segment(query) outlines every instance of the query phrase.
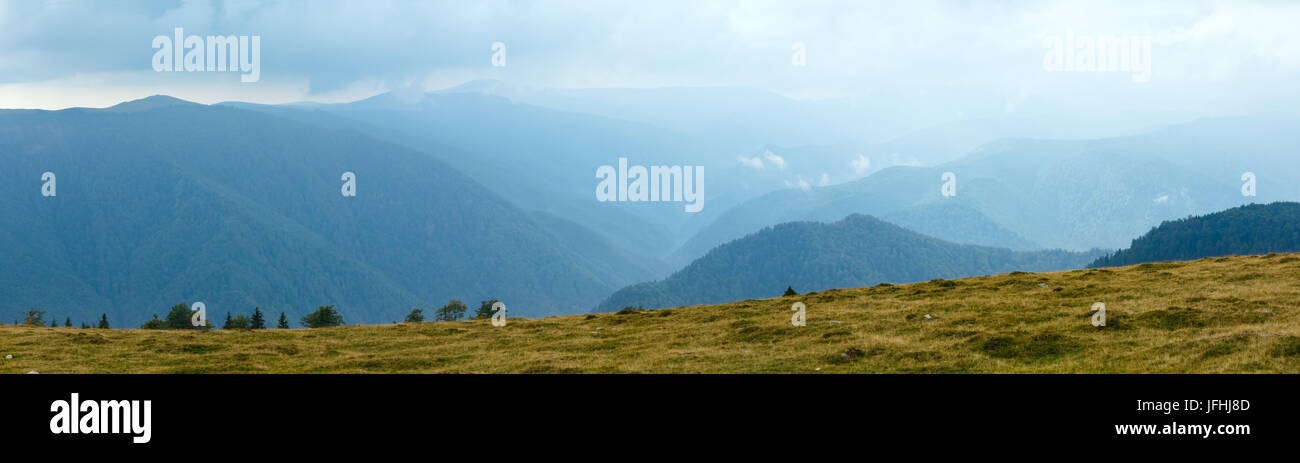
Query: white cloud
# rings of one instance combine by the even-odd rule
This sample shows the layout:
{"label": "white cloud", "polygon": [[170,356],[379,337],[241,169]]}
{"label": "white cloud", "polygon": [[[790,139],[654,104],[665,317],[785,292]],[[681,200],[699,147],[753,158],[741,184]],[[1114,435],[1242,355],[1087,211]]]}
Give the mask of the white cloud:
{"label": "white cloud", "polygon": [[857,158],[850,162],[856,176],[862,176],[870,169],[871,163],[869,158],[858,152]]}
{"label": "white cloud", "polygon": [[743,166],[755,169],[763,169],[764,165],[762,159],[756,156],[751,158],[749,158],[742,156],[738,156],[737,159]]}
{"label": "white cloud", "polygon": [[812,189],[812,185],[801,176],[797,178],[797,182],[792,182],[788,180],[785,181],[785,185],[792,188],[796,187],[803,191],[809,191]]}
{"label": "white cloud", "polygon": [[890,160],[889,165],[896,166],[918,166],[922,165],[918,159],[912,156],[905,156],[898,153],[891,153],[889,156]]}
{"label": "white cloud", "polygon": [[[724,85],[754,88],[804,98],[861,98],[881,110],[935,124],[958,117],[996,116],[1008,111],[1028,118],[1043,114],[1108,115],[1120,107],[1133,111],[1181,111],[1187,118],[1299,108],[1300,36],[1293,29],[1300,2],[1240,0],[1211,2],[1098,0],[1089,2],[881,2],[811,0],[803,2],[711,0],[513,2],[506,0],[471,2],[369,2],[325,0],[115,2],[69,0],[50,10],[46,2],[0,0],[0,84],[52,82],[44,99],[59,99],[56,80],[99,73],[130,73],[149,70],[152,37],[180,27],[193,34],[262,35],[264,84],[285,89],[244,98],[238,86],[214,87],[215,99],[269,102],[299,99],[299,87],[312,97],[351,89],[358,82],[379,82],[384,89],[424,82],[429,90],[483,77],[540,87],[653,87]],[[1069,30],[1082,34],[1151,35],[1153,85],[1136,86],[1117,75],[1043,72],[1042,38]],[[489,44],[500,40],[509,46],[509,67],[491,68]],[[792,41],[807,44],[808,67],[790,67]],[[97,84],[108,95],[131,84]],[[196,77],[187,73],[167,76],[175,84]],[[0,99],[0,106],[18,106]]]}
{"label": "white cloud", "polygon": [[769,150],[765,150],[764,154],[764,158],[774,165],[783,170],[786,166],[786,162],[784,158],[774,153]]}

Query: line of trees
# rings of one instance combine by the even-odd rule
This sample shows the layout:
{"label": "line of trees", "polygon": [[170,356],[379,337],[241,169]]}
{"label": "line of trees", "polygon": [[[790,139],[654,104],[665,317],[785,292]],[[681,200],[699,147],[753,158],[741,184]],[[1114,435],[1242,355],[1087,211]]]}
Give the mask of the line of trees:
{"label": "line of trees", "polygon": [[[193,325],[192,320],[194,313],[189,304],[182,302],[170,308],[166,315],[160,319],[158,314],[153,314],[153,318],[141,325],[140,329],[169,330],[201,330],[217,328],[210,322],[201,327]],[[341,326],[345,324],[342,314],[332,305],[319,306],[317,310],[300,318],[301,325],[308,328],[316,328]],[[257,306],[250,315],[227,313],[220,328],[224,330],[255,329],[266,329],[267,325],[264,313]],[[458,321],[465,317],[469,307],[460,300],[452,300],[433,312],[434,321]],[[31,308],[21,313],[22,318],[14,324],[29,326],[47,326],[45,319],[46,311]],[[492,307],[498,300],[494,298],[483,301],[469,319],[487,319],[492,317]],[[425,321],[424,310],[414,307],[405,319],[405,323],[420,323]],[[289,329],[290,325],[285,313],[281,311],[275,329]],[[106,312],[95,327],[105,329],[110,328]],[[72,327],[71,317],[66,317],[63,327]],[[57,320],[50,320],[48,327],[59,327]],[[80,328],[92,328],[89,324],[82,322]]]}
{"label": "line of trees", "polygon": [[[466,315],[468,308],[462,301],[453,299],[447,304],[439,308],[434,311],[434,322],[453,321],[457,321],[462,319]],[[485,301],[481,301],[479,307],[469,319],[488,319],[492,317],[492,306],[499,301],[494,298]],[[419,308],[413,308],[411,312],[406,316],[405,323],[421,323],[425,321],[425,316],[423,310]]]}
{"label": "line of trees", "polygon": [[226,319],[221,328],[222,330],[231,329],[265,329],[266,325],[264,317],[259,308],[255,307],[253,314],[250,316],[240,315],[232,317],[231,313],[227,312]]}
{"label": "line of trees", "polygon": [[[194,312],[187,303],[182,302],[170,308],[165,317],[160,319],[157,314],[153,314],[153,318],[142,325],[140,329],[171,330],[199,330],[216,328],[210,322],[201,327],[193,325],[192,319]],[[267,325],[264,313],[256,306],[250,315],[228,313],[220,329],[266,329]],[[344,325],[344,321],[340,313],[331,305],[318,307],[318,310],[301,318],[302,325],[309,328],[315,328]],[[21,312],[21,318],[15,321],[15,325],[59,327],[57,320],[45,321],[47,311],[31,308]],[[281,311],[275,329],[291,329],[290,323],[285,313]],[[111,328],[104,312],[95,328],[104,329]],[[63,327],[72,327],[71,317],[66,317]],[[93,327],[82,321],[80,328],[85,329]]]}
{"label": "line of trees", "polygon": [[[216,328],[210,322],[203,326],[194,326],[192,321],[194,313],[189,304],[183,302],[172,307],[164,318],[160,319],[156,313],[152,319],[141,326],[142,329],[175,329],[184,330],[193,329],[197,330]],[[267,325],[264,313],[260,311],[260,307],[256,307],[251,315],[227,313],[221,329],[266,329]],[[276,327],[278,329],[289,329],[290,325],[284,312],[281,312]],[[310,327],[314,327],[306,321],[309,317],[304,317],[303,325]],[[334,306],[321,307],[322,311],[327,308],[332,311]],[[337,321],[342,324],[340,316]]]}
{"label": "line of trees", "polygon": [[[57,317],[52,317],[48,324],[45,320],[46,311],[34,308],[30,308],[20,313],[21,319],[15,321],[15,325],[32,326],[38,326],[59,327]],[[106,314],[103,314],[101,319],[95,328],[108,329],[109,327]],[[66,317],[64,322],[63,327],[72,327],[71,317]],[[81,321],[80,328],[85,329],[92,328],[91,324]]]}
{"label": "line of trees", "polygon": [[[170,308],[165,317],[160,319],[158,314],[153,314],[153,318],[141,325],[140,329],[179,330],[199,330],[217,328],[209,322],[203,327],[194,326],[192,320],[194,313],[189,304],[183,302]],[[256,306],[250,315],[228,313],[220,329],[268,329],[265,314]],[[313,328],[344,325],[344,321],[340,313],[331,305],[318,307],[318,310],[301,318],[302,326]],[[31,308],[20,313],[20,318],[13,323],[21,326],[61,327],[56,319],[46,322],[47,311]],[[92,328],[107,329],[111,328],[105,312],[95,326],[82,322],[79,328],[86,329]],[[274,328],[287,329],[292,328],[285,312],[281,312]],[[73,327],[71,317],[65,317],[62,327]]]}

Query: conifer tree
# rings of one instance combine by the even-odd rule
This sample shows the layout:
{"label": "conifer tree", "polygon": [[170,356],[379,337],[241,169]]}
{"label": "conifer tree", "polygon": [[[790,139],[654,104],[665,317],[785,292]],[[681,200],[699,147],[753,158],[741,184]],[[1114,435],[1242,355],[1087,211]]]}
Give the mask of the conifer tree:
{"label": "conifer tree", "polygon": [[249,329],[266,329],[265,322],[263,315],[260,311],[260,308],[255,307],[255,309],[251,319]]}

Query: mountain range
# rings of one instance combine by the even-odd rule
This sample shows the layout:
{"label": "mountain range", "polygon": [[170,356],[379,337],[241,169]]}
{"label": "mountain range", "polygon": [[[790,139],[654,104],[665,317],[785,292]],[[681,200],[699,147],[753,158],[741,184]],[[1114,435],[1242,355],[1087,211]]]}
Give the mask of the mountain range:
{"label": "mountain range", "polygon": [[[824,215],[783,217],[717,237],[711,229],[733,219],[722,215],[765,194],[787,190],[802,191],[856,180],[893,166],[927,166],[959,158],[988,143],[1010,136],[1064,139],[1126,135],[1136,130],[1124,120],[1103,123],[1040,118],[964,119],[914,131],[900,126],[884,129],[891,118],[876,115],[884,100],[868,103],[842,100],[801,102],[763,91],[742,88],[550,89],[521,86],[493,80],[478,80],[435,92],[400,90],[349,103],[297,105],[224,104],[273,114],[318,125],[352,129],[426,153],[454,167],[524,209],[542,211],[583,225],[661,270],[659,278],[701,256],[707,249],[767,225],[793,220],[836,220],[851,212],[871,213],[886,219],[897,218],[882,210],[846,210]],[[594,202],[594,173],[601,165],[614,165],[621,156],[634,165],[697,165],[706,168],[705,208],[699,213],[684,213],[678,204]],[[955,241],[998,246],[1047,246],[1013,233],[1012,227],[990,223],[971,227],[988,232],[968,237],[943,236]],[[898,216],[915,220],[945,212],[899,211]],[[949,229],[936,223],[924,223],[926,230]],[[977,220],[968,209],[963,216]]]}
{"label": "mountain range", "polygon": [[[177,303],[203,301],[214,314],[283,311],[292,319],[321,305],[336,305],[350,323],[399,321],[412,307],[434,308],[452,300],[505,300],[516,317],[617,310],[626,305],[664,306],[769,296],[791,284],[801,291],[993,273],[1082,267],[1164,221],[1218,211],[1248,203],[1296,199],[1300,190],[1288,151],[1300,141],[1294,117],[1264,116],[1210,119],[1143,130],[1126,123],[1069,125],[1042,119],[967,120],[916,130],[897,126],[858,133],[840,123],[809,129],[861,102],[802,102],[743,89],[543,90],[480,81],[437,92],[397,91],[350,103],[266,105],[233,102],[208,106],[159,95],[103,109],[0,110],[0,215],[5,217],[0,273],[11,312],[33,307],[88,323],[106,312],[114,326],[135,326]],[[623,157],[633,164],[705,166],[705,208],[686,214],[679,203],[600,202],[595,199],[596,169]],[[57,173],[57,196],[40,196],[44,172]],[[355,173],[357,196],[340,195],[343,172]],[[1135,242],[1110,259],[1130,259],[1152,241]],[[1253,172],[1252,196],[1243,196],[1243,172]],[[941,193],[952,172],[952,195]]]}
{"label": "mountain range", "polygon": [[[0,110],[0,210],[7,238],[0,244],[0,282],[6,289],[6,305],[16,311],[36,306],[56,317],[92,321],[107,313],[112,326],[136,326],[177,303],[203,301],[212,314],[285,311],[291,320],[322,305],[336,305],[350,324],[398,321],[414,307],[435,308],[454,298],[474,302],[495,297],[508,302],[513,315],[538,316],[586,311],[617,288],[650,278],[650,269],[603,240],[561,219],[522,210],[465,175],[426,154],[348,129],[326,128],[258,112],[220,106],[205,106],[159,96],[102,109],[73,109],[58,111]],[[42,174],[55,173],[55,196],[41,196]],[[343,173],[354,172],[356,197],[342,196]]]}
{"label": "mountain range", "polygon": [[[1171,126],[1147,134],[1085,140],[1005,139],[985,144],[963,158],[933,166],[893,166],[856,181],[822,187],[794,188],[771,192],[731,208],[691,238],[668,259],[674,263],[688,262],[721,244],[763,227],[798,220],[830,221],[855,212],[883,217],[934,217],[908,226],[932,231],[935,236],[952,242],[1016,247],[1031,246],[1080,250],[1123,247],[1130,239],[1162,221],[1221,210],[1246,203],[1300,199],[1300,187],[1287,180],[1300,174],[1287,156],[1300,137],[1292,128],[1300,121],[1294,118],[1272,116],[1207,120]],[[985,233],[967,233],[952,225],[959,223],[947,214],[916,212],[924,209],[956,206],[968,211],[966,221],[978,222]],[[1257,175],[1252,196],[1243,196],[1243,176],[1248,172]],[[947,172],[953,174],[953,196],[942,195]]]}
{"label": "mountain range", "polygon": [[695,305],[780,296],[786,287],[815,292],[828,289],[918,282],[937,278],[946,279],[1020,271],[1037,272],[1079,268],[1101,255],[1100,250],[1084,253],[1064,251],[1014,251],[1002,248],[954,244],[913,232],[870,216],[854,214],[834,223],[794,222],[773,226],[713,249],[705,256],[663,280],[638,284],[619,290],[599,305],[597,312],[615,311],[628,306],[654,308]]}

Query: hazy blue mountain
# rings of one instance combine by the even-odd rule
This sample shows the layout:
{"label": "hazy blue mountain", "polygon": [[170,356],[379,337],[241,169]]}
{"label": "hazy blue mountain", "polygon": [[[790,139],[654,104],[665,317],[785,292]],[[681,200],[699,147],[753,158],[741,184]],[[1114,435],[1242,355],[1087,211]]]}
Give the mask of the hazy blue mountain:
{"label": "hazy blue mountain", "polygon": [[[674,253],[675,262],[692,258],[717,245],[762,227],[794,220],[823,220],[852,213],[864,213],[887,217],[905,210],[953,204],[975,211],[995,225],[1043,247],[1072,249],[1117,248],[1161,221],[1214,211],[1254,201],[1283,200],[1300,196],[1300,190],[1287,180],[1295,177],[1296,164],[1285,157],[1287,148],[1300,142],[1294,119],[1264,117],[1213,120],[1173,126],[1144,135],[1092,140],[1054,140],[1010,139],[989,143],[962,159],[932,167],[897,166],[847,184],[772,192],[726,211]],[[1248,170],[1257,172],[1257,197],[1241,196],[1241,174]],[[944,171],[957,174],[957,196],[943,197],[940,191]],[[956,241],[981,242],[946,236],[940,237]]]}
{"label": "hazy blue mountain", "polygon": [[1055,140],[1080,140],[1124,136],[1147,132],[1160,125],[1150,121],[1136,121],[1132,118],[1094,119],[1084,120],[1064,117],[1040,118],[1007,117],[992,119],[960,119],[924,128],[887,141],[878,143],[852,142],[825,145],[785,146],[769,145],[760,150],[764,155],[769,152],[786,159],[789,169],[778,170],[750,171],[755,176],[777,176],[781,179],[802,177],[815,186],[825,180],[827,184],[837,184],[855,180],[880,170],[896,166],[932,166],[957,160],[984,145],[1001,139],[1024,138]]}
{"label": "hazy blue mountain", "polygon": [[936,98],[932,88],[905,89],[848,98],[825,99],[791,98],[767,91],[740,87],[585,88],[573,89],[542,88],[489,79],[471,81],[436,92],[442,94],[467,93],[498,96],[519,103],[649,124],[696,136],[751,146],[877,146],[888,156],[888,149],[901,149],[902,158],[915,157],[927,165],[951,160],[988,141],[1004,137],[1071,138],[1092,138],[1140,133],[1168,122],[1146,114],[1121,113],[1105,118],[1070,118],[1058,115],[1011,116],[975,119],[951,110],[943,98]]}
{"label": "hazy blue mountain", "polygon": [[[434,155],[525,210],[545,212],[589,228],[628,252],[651,259],[661,259],[717,214],[739,201],[779,187],[775,184],[756,192],[743,186],[745,178],[725,172],[735,164],[735,148],[647,124],[515,103],[502,97],[469,93],[387,93],[354,103],[308,107],[251,105],[233,102],[228,105],[264,111],[313,124],[354,130]],[[682,202],[597,202],[595,169],[603,165],[617,166],[619,157],[628,158],[629,165],[705,165],[704,209],[698,213],[686,213]]]}
{"label": "hazy blue mountain", "polygon": [[437,92],[441,94],[474,94],[499,96],[518,103],[648,124],[686,134],[732,144],[759,146],[766,144],[791,145],[836,143],[850,141],[882,141],[902,135],[925,124],[881,109],[891,104],[882,98],[806,101],[793,99],[768,91],[739,87],[590,88],[586,89],[555,89],[518,85],[496,80],[475,80]]}
{"label": "hazy blue mountain", "polygon": [[[617,288],[653,277],[648,266],[596,239],[574,239],[573,225],[531,216],[467,177],[426,154],[349,130],[327,129],[253,111],[188,103],[165,97],[154,97],[102,110],[0,111],[0,213],[5,240],[0,241],[0,279],[7,290],[3,309],[6,314],[37,306],[58,318],[92,321],[107,312],[114,327],[135,326],[179,302],[204,301],[211,314],[250,312],[255,305],[270,313],[285,311],[292,320],[320,305],[335,304],[350,323],[399,321],[412,307],[435,308],[454,298],[472,302],[495,297],[507,302],[513,315],[532,316],[584,312]],[[41,197],[42,172],[56,173],[57,197]],[[356,173],[356,197],[341,196],[342,172]],[[562,239],[551,229],[569,227]]]}
{"label": "hazy blue mountain", "polygon": [[881,169],[897,165],[931,166],[956,159],[989,142],[1002,138],[1085,139],[1141,133],[1160,123],[1133,114],[1104,118],[1071,118],[1063,116],[1007,117],[972,119],[942,111],[917,114],[917,101],[901,94],[830,100],[796,100],[765,91],[731,87],[707,87],[556,89],[531,87],[494,80],[477,80],[436,92],[440,95],[482,95],[499,97],[521,104],[637,122],[683,134],[710,147],[703,157],[710,159],[712,171],[737,180],[741,199],[776,189],[836,184],[854,180]]}
{"label": "hazy blue mountain", "polygon": [[952,242],[1022,249],[1035,248],[1035,244],[984,216],[974,204],[959,195],[955,198],[942,198],[938,192],[940,171],[933,168],[899,167],[886,169],[858,182],[804,190],[794,189],[773,192],[730,209],[680,248],[672,257],[672,262],[687,262],[723,242],[776,223],[807,220],[829,222],[851,214],[869,214],[886,218],[907,228]]}
{"label": "hazy blue mountain", "polygon": [[[319,125],[356,129],[381,139],[407,146],[439,158],[525,210],[545,212],[596,232],[621,249],[643,259],[664,260],[672,266],[683,265],[719,241],[692,252],[675,252],[733,205],[784,188],[809,189],[849,181],[888,165],[933,164],[999,136],[1032,134],[1063,137],[1122,132],[1123,123],[1073,123],[1043,119],[961,120],[908,133],[900,128],[876,133],[881,112],[882,101],[800,101],[763,91],[729,87],[637,89],[543,89],[482,80],[434,93],[399,90],[352,103],[266,106],[231,103]],[[706,169],[705,210],[699,213],[686,214],[679,203],[600,203],[594,197],[596,167],[615,164],[621,156],[634,165],[703,165]],[[1024,243],[1003,239],[1012,232],[997,232],[995,237],[963,236],[957,241],[1023,247]],[[886,142],[867,142],[887,132],[908,134]],[[786,142],[834,143],[796,148],[777,148]],[[820,217],[829,220],[853,212],[877,212],[852,209]],[[864,166],[853,166],[860,154],[867,159]],[[758,227],[743,227],[737,231],[745,234]]]}
{"label": "hazy blue mountain", "polygon": [[1091,264],[1092,267],[1121,266],[1149,262],[1188,260],[1218,256],[1300,252],[1300,202],[1277,202],[1265,205],[1251,204],[1205,215],[1164,222],[1133,241],[1130,247],[1100,258]]}
{"label": "hazy blue mountain", "polygon": [[1008,249],[956,244],[919,234],[869,216],[851,215],[836,223],[794,222],[776,225],[720,246],[664,280],[638,284],[619,290],[599,305],[596,311],[612,311],[627,306],[654,308],[716,303],[754,298],[777,297],[788,285],[803,293],[834,288],[867,286],[883,283],[903,283],[1019,271],[1049,271],[1082,267],[1100,255],[1101,251],[1082,253],[1062,251],[1012,251]]}
{"label": "hazy blue mountain", "polygon": [[1296,147],[1300,145],[1300,117],[1288,115],[1267,115],[1263,116],[1210,118],[1172,126],[1149,134],[1101,140],[1097,143],[1107,150],[1128,150],[1139,149],[1190,170],[1234,184],[1240,190],[1242,172],[1254,172],[1257,177],[1257,197],[1252,202],[1267,202],[1300,198],[1300,168],[1296,155]]}
{"label": "hazy blue mountain", "polygon": [[643,278],[647,275],[668,275],[674,270],[661,260],[650,259],[628,252],[605,237],[581,225],[545,212],[532,212],[533,220],[557,238],[576,257],[581,259],[589,267],[596,271],[595,276],[611,285],[624,284],[628,281]]}
{"label": "hazy blue mountain", "polygon": [[896,210],[880,216],[882,219],[912,231],[959,244],[970,244],[1008,248],[1014,250],[1033,250],[1041,248],[1035,243],[1025,239],[1019,235],[994,223],[973,208],[955,203],[939,203],[922,205]]}

